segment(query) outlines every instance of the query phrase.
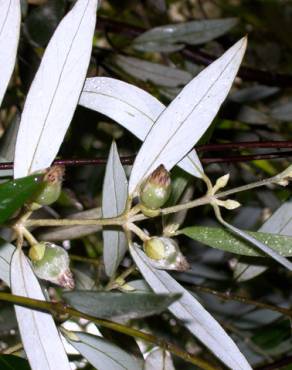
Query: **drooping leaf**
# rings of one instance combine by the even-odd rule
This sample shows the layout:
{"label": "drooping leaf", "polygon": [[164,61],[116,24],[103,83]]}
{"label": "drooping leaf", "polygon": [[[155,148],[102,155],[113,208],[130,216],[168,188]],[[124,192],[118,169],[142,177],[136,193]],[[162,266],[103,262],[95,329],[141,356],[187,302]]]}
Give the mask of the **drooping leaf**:
{"label": "drooping leaf", "polygon": [[142,361],[118,347],[118,346],[101,337],[95,336],[87,333],[81,332],[72,332],[72,336],[66,336],[66,338],[71,345],[85,358],[97,369],[102,370],[143,370]]}
{"label": "drooping leaf", "polygon": [[0,184],[0,223],[4,222],[18,209],[36,192],[42,187],[42,183],[40,180],[41,178],[37,176],[29,176],[16,180],[11,180],[4,183]]}
{"label": "drooping leaf", "polygon": [[[266,222],[260,227],[259,231],[269,233],[282,235],[287,236],[292,236],[292,201],[286,202],[278,208]],[[257,276],[267,270],[267,267],[262,265],[252,265],[240,262],[236,265],[234,272],[234,276],[238,282],[249,280]]]}
{"label": "drooping leaf", "polygon": [[[16,315],[23,345],[32,370],[70,370],[71,368],[65,351],[54,321],[50,314],[34,310],[20,306],[15,306]],[[13,294],[41,300],[46,300],[39,283],[33,272],[27,259],[21,250],[16,249],[11,262],[11,289]]]}
{"label": "drooping leaf", "polygon": [[176,294],[165,294],[143,293],[127,293],[105,292],[79,291],[74,291],[72,292],[64,292],[63,295],[65,301],[78,310],[87,314],[100,318],[121,318],[128,319],[146,317],[162,312],[171,304],[180,296]]}
{"label": "drooping leaf", "polygon": [[78,0],[73,8],[61,22],[49,43],[35,78],[33,81],[26,100],[22,116],[16,145],[14,171],[14,177],[18,178],[39,170],[49,167],[56,155],[62,142],[75,110],[86,75],[91,53],[93,33],[95,28],[96,10],[98,0]]}
{"label": "drooping leaf", "polygon": [[[239,238],[237,238],[226,229],[214,227],[194,226],[185,228],[179,231],[179,234],[183,234],[195,240],[214,248],[220,249],[229,252],[247,256],[267,256],[247,242]],[[246,231],[246,232],[261,242],[269,246],[283,256],[292,256],[292,237],[283,235],[269,233]]]}
{"label": "drooping leaf", "polygon": [[31,369],[27,360],[13,355],[1,355],[0,358],[0,364],[1,370],[16,370],[14,369],[21,370],[29,370]]}
{"label": "drooping leaf", "polygon": [[[124,211],[127,199],[128,185],[127,179],[122,165],[119,156],[115,142],[113,141],[106,167],[105,178],[104,178],[102,198],[102,213],[104,218],[115,217],[119,215]],[[110,277],[114,275],[116,270],[124,256],[127,249],[127,241],[123,231],[112,228],[103,228],[103,257],[106,274]]]}
{"label": "drooping leaf", "polygon": [[182,321],[183,325],[205,345],[226,365],[232,369],[243,370],[251,370],[251,368],[242,354],[232,340],[218,323],[203,307],[196,299],[165,271],[159,270],[154,268],[148,258],[136,245],[131,245],[130,250],[131,254],[135,262],[141,273],[147,282],[156,293],[167,293],[174,292],[181,293],[182,297],[168,308],[170,312]]}
{"label": "drooping leaf", "polygon": [[20,6],[20,0],[1,0],[0,3],[0,69],[1,73],[0,82],[0,107],[6,90],[14,68],[15,60],[16,56],[19,37],[20,25],[21,21]]}
{"label": "drooping leaf", "polygon": [[288,259],[284,257],[274,249],[273,249],[268,245],[263,243],[252,235],[247,233],[244,231],[230,224],[221,218],[219,218],[220,222],[229,230],[237,236],[258,248],[261,252],[263,252],[270,257],[279,263],[283,266],[290,271],[292,271],[292,264]]}
{"label": "drooping leaf", "polygon": [[0,279],[4,281],[9,287],[10,285],[10,265],[12,257],[13,254],[15,250],[15,246],[9,243],[2,239],[0,239]]}
{"label": "drooping leaf", "polygon": [[142,59],[135,58],[121,55],[116,55],[111,61],[115,63],[119,67],[125,71],[128,74],[136,78],[146,82],[150,81],[154,83],[159,86],[175,87],[185,85],[192,79],[192,75],[187,71],[172,67],[167,66],[160,64],[142,60]]}
{"label": "drooping leaf", "polygon": [[[115,79],[103,77],[91,78],[86,80],[80,99],[79,104],[85,107],[101,113],[111,118],[131,132],[141,140],[143,141],[147,135],[156,120],[166,107],[160,101],[145,91],[127,83]],[[203,173],[203,169],[195,150],[192,150],[178,165],[187,172],[197,177],[201,178],[201,173]]]}
{"label": "drooping leaf", "polygon": [[131,174],[129,185],[129,194],[134,194],[140,182],[162,164],[169,170],[188,153],[208,128],[212,122],[228,93],[242,60],[246,47],[246,38],[243,38],[233,46],[218,59],[204,70],[189,83],[169,106],[159,117],[151,129],[144,142],[135,160]]}
{"label": "drooping leaf", "polygon": [[246,88],[240,89],[231,94],[229,98],[233,101],[239,103],[243,103],[252,102],[264,99],[273,95],[279,92],[281,90],[277,87],[274,87],[262,85],[255,85]]}
{"label": "drooping leaf", "polygon": [[212,40],[222,35],[227,32],[236,25],[237,21],[235,18],[225,18],[225,19],[192,21],[179,24],[171,24],[153,28],[150,30],[137,37],[132,44],[135,49],[142,51],[155,51],[162,52],[175,51],[181,49],[185,44],[198,45]]}

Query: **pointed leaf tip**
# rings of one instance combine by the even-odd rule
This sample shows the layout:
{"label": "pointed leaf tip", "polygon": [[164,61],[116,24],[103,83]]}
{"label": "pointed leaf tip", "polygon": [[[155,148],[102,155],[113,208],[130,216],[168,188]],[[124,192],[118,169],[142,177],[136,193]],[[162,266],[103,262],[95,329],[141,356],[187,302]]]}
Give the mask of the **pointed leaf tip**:
{"label": "pointed leaf tip", "polygon": [[242,60],[247,44],[247,40],[245,36],[229,49],[218,59],[206,68],[189,83],[185,87],[175,99],[162,113],[155,122],[147,136],[138,154],[134,163],[129,183],[129,193],[134,194],[138,189],[139,184],[157,167],[162,163],[168,171],[187,154],[198,141],[211,124],[222,104],[229,92]]}
{"label": "pointed leaf tip", "polygon": [[24,177],[29,174],[49,167],[57,154],[74,113],[84,82],[91,54],[93,36],[95,28],[97,0],[78,0],[72,9],[60,23],[50,41],[36,75],[33,81],[26,100],[22,116],[16,144],[14,171],[14,178]]}

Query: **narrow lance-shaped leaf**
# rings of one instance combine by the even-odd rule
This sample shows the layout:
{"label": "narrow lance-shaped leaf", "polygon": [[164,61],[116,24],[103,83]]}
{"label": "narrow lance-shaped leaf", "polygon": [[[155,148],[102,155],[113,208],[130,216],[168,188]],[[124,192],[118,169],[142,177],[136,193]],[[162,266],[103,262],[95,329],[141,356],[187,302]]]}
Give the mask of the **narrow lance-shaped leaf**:
{"label": "narrow lance-shaped leaf", "polygon": [[[229,252],[247,256],[266,256],[266,254],[260,251],[251,244],[246,241],[236,237],[231,233],[224,229],[215,227],[194,226],[185,228],[179,231],[178,234],[184,234],[191,238],[207,245],[211,247],[223,250]],[[268,245],[278,253],[284,256],[292,256],[292,236],[281,235],[263,232],[259,232],[245,231],[248,234],[262,243]]]}
{"label": "narrow lance-shaped leaf", "polygon": [[78,0],[74,7],[60,23],[51,40],[44,54],[41,64],[33,81],[26,100],[22,116],[16,145],[14,171],[14,178],[21,177],[33,172],[49,167],[56,155],[62,142],[75,110],[86,75],[91,53],[92,42],[95,26],[97,0]]}
{"label": "narrow lance-shaped leaf", "polygon": [[[104,77],[88,78],[85,83],[83,91],[80,98],[79,104],[86,107],[101,113],[111,118],[131,132],[141,140],[143,141],[147,135],[156,120],[166,107],[158,100],[150,94],[143,90],[132,85],[115,79]],[[203,173],[203,169],[195,150],[192,150],[186,157],[179,162],[179,166],[187,172],[194,176],[201,178],[201,173]]]}
{"label": "narrow lance-shaped leaf", "polygon": [[220,221],[225,227],[231,231],[236,235],[248,242],[257,247],[258,249],[266,254],[285,267],[290,271],[292,271],[292,263],[286,258],[282,256],[276,250],[265,244],[251,235],[243,231],[221,219]]}
{"label": "narrow lance-shaped leaf", "polygon": [[132,355],[123,350],[116,345],[103,338],[92,335],[87,333],[79,332],[71,332],[66,338],[70,344],[78,350],[82,356],[88,360],[96,369],[103,370],[142,370],[142,361],[141,361]]}
{"label": "narrow lance-shaped leaf", "polygon": [[95,317],[117,319],[129,319],[145,317],[160,313],[166,309],[169,305],[179,298],[179,294],[166,294],[142,293],[131,293],[109,292],[77,291],[70,292],[64,292],[63,295],[65,301],[78,310],[82,312]]}
{"label": "narrow lance-shaped leaf", "polygon": [[117,55],[109,60],[113,62],[127,73],[132,76],[146,82],[151,81],[159,86],[175,87],[187,84],[192,78],[192,75],[188,72],[181,69],[147,61],[140,59],[121,55]]}
{"label": "narrow lance-shaped leaf", "polygon": [[0,78],[0,106],[14,68],[15,60],[16,56],[19,37],[20,25],[21,21],[20,6],[20,0],[0,0],[0,69],[1,73]]}
{"label": "narrow lance-shaped leaf", "polygon": [[221,57],[205,69],[189,83],[169,106],[159,117],[147,136],[138,154],[134,163],[129,183],[129,193],[134,194],[140,182],[162,164],[169,170],[188,153],[208,128],[218,111],[222,103],[228,94],[241,62],[246,48],[246,38],[242,38]]}
{"label": "narrow lance-shaped leaf", "polygon": [[4,281],[9,287],[10,285],[10,265],[12,257],[13,254],[15,250],[15,246],[0,238],[0,279]]}
{"label": "narrow lance-shaped leaf", "polygon": [[165,293],[174,292],[183,294],[182,298],[169,307],[169,311],[179,319],[189,330],[193,334],[223,362],[232,369],[241,370],[251,370],[251,368],[242,354],[232,340],[218,323],[203,307],[196,299],[165,271],[155,269],[149,261],[148,257],[134,244],[130,249],[131,254],[136,264],[146,281],[156,293]]}
{"label": "narrow lance-shaped leaf", "polygon": [[[102,213],[104,218],[108,218],[118,216],[124,211],[127,199],[128,185],[126,176],[122,165],[119,156],[115,142],[113,142],[111,148],[108,160],[107,162],[105,176],[103,185],[102,206]],[[127,241],[124,233],[121,229],[105,228],[103,230],[103,256],[106,274],[110,277],[113,276],[127,249]]]}
{"label": "narrow lance-shaped leaf", "polygon": [[[42,312],[19,306],[15,306],[16,315],[23,345],[32,370],[71,370],[68,359],[54,321],[50,314]],[[21,250],[17,249],[13,255],[11,263],[11,289],[13,294],[41,300],[46,300],[39,283],[33,272],[27,259]]]}
{"label": "narrow lance-shaped leaf", "polygon": [[[292,202],[288,201],[281,205],[264,224],[260,227],[259,232],[268,232],[274,234],[282,235],[287,236],[292,236]],[[267,267],[262,265],[253,265],[247,264],[243,262],[237,262],[234,272],[234,276],[238,282],[245,281],[249,280],[257,276],[267,270]]]}
{"label": "narrow lance-shaped leaf", "polygon": [[218,19],[194,21],[176,24],[171,24],[153,28],[139,36],[133,41],[133,47],[138,50],[145,51],[163,51],[167,52],[176,50],[183,47],[183,43],[194,45],[196,45],[204,43],[214,39],[222,35],[235,26],[237,22],[237,18],[227,18],[223,19]]}

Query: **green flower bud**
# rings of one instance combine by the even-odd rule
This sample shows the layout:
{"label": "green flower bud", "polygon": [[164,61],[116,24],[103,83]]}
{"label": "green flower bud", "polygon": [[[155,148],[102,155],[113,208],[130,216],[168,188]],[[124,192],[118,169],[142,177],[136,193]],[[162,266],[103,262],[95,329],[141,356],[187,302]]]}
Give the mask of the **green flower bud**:
{"label": "green flower bud", "polygon": [[42,243],[34,244],[29,250],[29,257],[33,262],[40,261],[43,257],[45,253],[46,247],[44,242]]}
{"label": "green flower bud", "polygon": [[[40,242],[31,248],[29,255],[32,259],[32,263],[35,274],[41,279],[49,281],[53,283],[69,289],[73,289],[75,285],[73,277],[69,267],[70,260],[67,252],[61,247],[49,242]],[[39,260],[39,255],[34,251],[40,251],[43,250],[44,252],[41,258]]]}
{"label": "green flower bud", "polygon": [[31,210],[35,210],[45,205],[49,205],[55,202],[59,198],[61,191],[64,172],[64,167],[56,165],[51,167],[44,176],[43,181],[44,184],[42,188],[32,201]]}
{"label": "green flower bud", "polygon": [[174,270],[180,271],[184,271],[188,269],[189,265],[186,259],[181,252],[177,243],[173,239],[165,237],[152,237],[144,243],[144,250],[146,254],[151,260],[153,266],[159,269]]}
{"label": "green flower bud", "polygon": [[171,191],[171,181],[169,173],[162,164],[144,181],[141,187],[140,194],[140,200],[143,205],[148,208],[154,210],[159,208],[163,206],[169,198]]}

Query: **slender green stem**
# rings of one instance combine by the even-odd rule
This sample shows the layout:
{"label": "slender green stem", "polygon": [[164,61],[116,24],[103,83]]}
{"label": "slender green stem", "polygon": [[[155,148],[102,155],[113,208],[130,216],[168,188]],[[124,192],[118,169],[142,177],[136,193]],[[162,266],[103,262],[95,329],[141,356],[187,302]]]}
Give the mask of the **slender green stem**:
{"label": "slender green stem", "polygon": [[97,266],[100,266],[100,261],[98,259],[90,258],[82,256],[74,255],[70,254],[70,259],[73,261],[78,261],[90,264]]}
{"label": "slender green stem", "polygon": [[33,227],[50,226],[89,226],[98,225],[103,226],[118,225],[122,226],[125,222],[125,220],[124,216],[120,216],[111,218],[89,219],[41,219],[33,220],[33,219],[25,221],[25,226],[28,227],[35,226]]}
{"label": "slender green stem", "polygon": [[133,223],[128,223],[125,228],[131,231],[135,234],[144,242],[150,239],[150,238],[146,233]]}
{"label": "slender green stem", "polygon": [[[147,219],[152,218],[143,214],[135,214],[136,208],[135,209],[134,215],[131,215],[131,210],[127,213],[113,218],[87,219],[66,219],[50,220],[46,219],[28,220],[25,222],[25,226],[64,226],[99,225],[103,226],[116,225],[121,226],[128,222],[134,223],[135,222]],[[207,195],[189,202],[165,208],[161,209],[159,214],[153,217],[170,214],[212,203],[213,200],[225,197],[237,193],[259,187],[271,184],[276,182],[277,176],[273,177],[249,184],[238,187],[222,192],[212,195]],[[208,188],[211,185],[207,182]]]}
{"label": "slender green stem", "polygon": [[155,336],[121,324],[103,319],[96,318],[69,307],[61,302],[50,302],[27,298],[2,292],[0,292],[0,300],[20,305],[29,307],[33,309],[39,309],[51,312],[52,314],[69,315],[73,317],[86,319],[106,328],[125,334],[132,337],[138,338],[157,345],[169,351],[175,355],[205,370],[216,370],[216,368],[199,358],[181,349],[175,345]]}
{"label": "slender green stem", "polygon": [[22,229],[22,233],[25,239],[29,242],[30,246],[32,246],[38,243],[38,242],[30,232],[24,227]]}

